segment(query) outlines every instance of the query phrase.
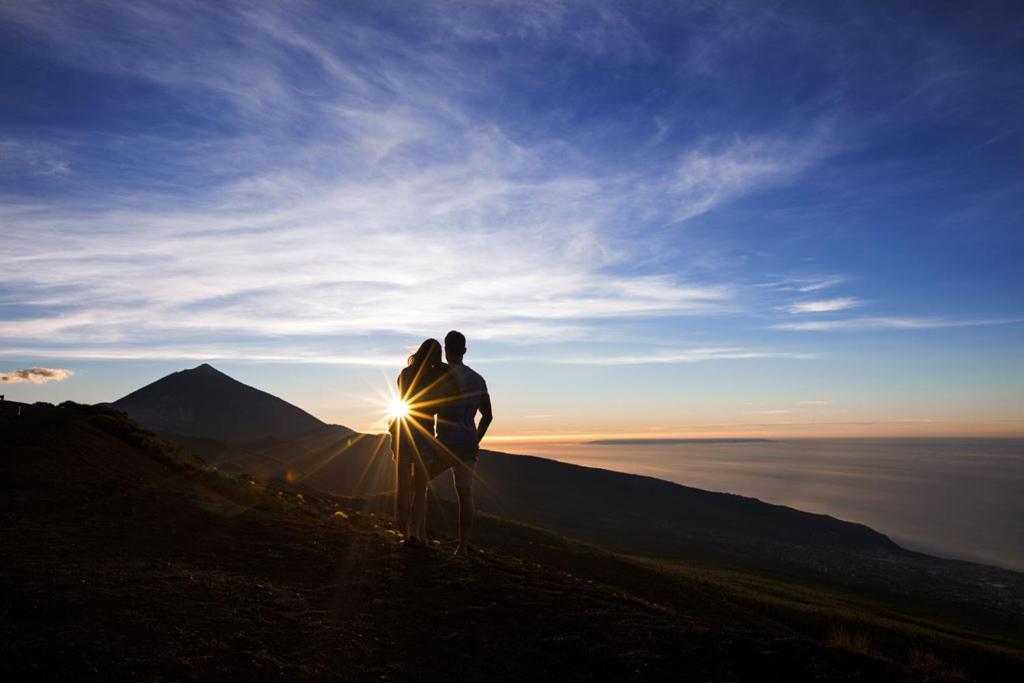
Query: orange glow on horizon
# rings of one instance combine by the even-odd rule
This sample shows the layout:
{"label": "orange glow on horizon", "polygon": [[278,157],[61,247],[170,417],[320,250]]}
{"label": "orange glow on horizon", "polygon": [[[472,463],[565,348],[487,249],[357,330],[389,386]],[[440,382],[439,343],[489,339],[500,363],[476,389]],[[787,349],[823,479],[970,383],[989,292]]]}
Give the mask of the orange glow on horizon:
{"label": "orange glow on horizon", "polygon": [[1003,422],[947,423],[928,421],[827,423],[823,422],[791,423],[777,425],[763,424],[754,425],[746,424],[696,426],[686,431],[644,432],[630,431],[604,432],[594,431],[506,434],[487,435],[482,445],[495,447],[506,444],[553,443],[576,443],[600,440],[726,439],[789,439],[812,438],[1024,438],[1024,420]]}

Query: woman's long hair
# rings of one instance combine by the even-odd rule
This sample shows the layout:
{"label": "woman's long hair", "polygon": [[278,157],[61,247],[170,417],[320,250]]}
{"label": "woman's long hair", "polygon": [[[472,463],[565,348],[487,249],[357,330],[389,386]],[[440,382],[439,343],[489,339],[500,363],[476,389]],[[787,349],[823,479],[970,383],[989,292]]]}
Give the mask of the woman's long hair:
{"label": "woman's long hair", "polygon": [[435,339],[429,338],[424,340],[416,351],[408,357],[407,367],[402,374],[406,379],[402,388],[404,394],[414,395],[426,389],[436,382],[441,372],[442,356],[442,345]]}

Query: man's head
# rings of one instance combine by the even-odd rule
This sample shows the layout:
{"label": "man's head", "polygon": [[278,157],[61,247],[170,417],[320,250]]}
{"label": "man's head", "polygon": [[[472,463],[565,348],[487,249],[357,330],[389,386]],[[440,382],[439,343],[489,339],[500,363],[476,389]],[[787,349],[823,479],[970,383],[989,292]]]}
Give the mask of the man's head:
{"label": "man's head", "polygon": [[453,364],[461,363],[466,351],[466,339],[464,335],[458,331],[452,330],[445,335],[444,344],[445,356],[448,363]]}

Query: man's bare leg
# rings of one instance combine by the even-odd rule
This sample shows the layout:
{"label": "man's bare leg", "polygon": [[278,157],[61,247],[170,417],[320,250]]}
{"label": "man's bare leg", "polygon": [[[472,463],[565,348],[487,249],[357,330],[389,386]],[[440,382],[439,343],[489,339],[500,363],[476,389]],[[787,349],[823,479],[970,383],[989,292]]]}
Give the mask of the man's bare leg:
{"label": "man's bare leg", "polygon": [[466,557],[468,554],[469,540],[474,518],[474,507],[472,495],[471,474],[468,481],[462,481],[462,477],[456,477],[456,487],[459,509],[459,543],[455,552],[456,556]]}

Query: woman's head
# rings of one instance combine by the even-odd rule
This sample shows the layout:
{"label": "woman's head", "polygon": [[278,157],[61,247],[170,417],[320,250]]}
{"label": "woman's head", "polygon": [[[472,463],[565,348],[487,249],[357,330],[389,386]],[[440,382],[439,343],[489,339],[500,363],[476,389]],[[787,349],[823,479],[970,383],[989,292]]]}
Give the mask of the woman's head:
{"label": "woman's head", "polygon": [[408,366],[420,370],[425,370],[439,365],[442,361],[442,346],[436,339],[428,338],[422,342],[418,349],[408,358]]}

